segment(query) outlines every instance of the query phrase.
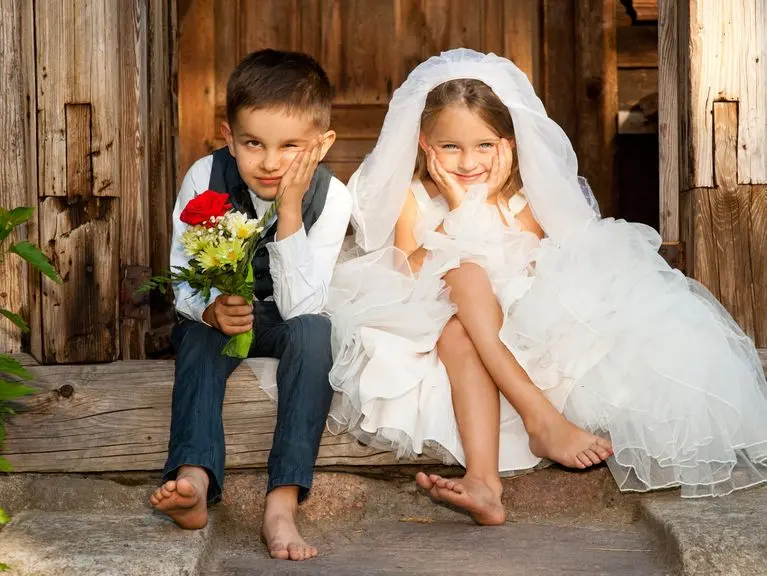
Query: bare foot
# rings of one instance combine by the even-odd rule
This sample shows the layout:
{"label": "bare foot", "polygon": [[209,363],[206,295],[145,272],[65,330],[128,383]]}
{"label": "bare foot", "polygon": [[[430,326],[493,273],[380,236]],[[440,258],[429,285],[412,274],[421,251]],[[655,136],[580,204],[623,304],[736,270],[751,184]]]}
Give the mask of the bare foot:
{"label": "bare foot", "polygon": [[605,460],[612,454],[612,446],[608,440],[587,432],[576,426],[569,421],[560,413],[554,411],[540,424],[535,426],[528,430],[530,438],[530,449],[537,457],[549,459],[568,467],[582,469],[596,465]]}
{"label": "bare foot", "polygon": [[150,499],[154,508],[168,515],[180,528],[192,530],[204,528],[208,522],[207,502],[208,476],[202,468],[182,467],[176,479],[167,482],[153,493]]}
{"label": "bare foot", "polygon": [[423,473],[418,473],[416,479],[419,486],[428,491],[435,500],[446,502],[467,511],[477,524],[484,525],[502,525],[505,520],[505,510],[500,498],[502,490],[500,483],[493,487],[482,479],[467,474],[461,479],[447,479],[434,474],[428,476]]}
{"label": "bare foot", "polygon": [[297,504],[298,488],[293,486],[277,487],[267,495],[262,528],[262,537],[272,558],[278,559],[300,561],[316,557],[318,553],[316,548],[310,545],[301,537],[296,525]]}

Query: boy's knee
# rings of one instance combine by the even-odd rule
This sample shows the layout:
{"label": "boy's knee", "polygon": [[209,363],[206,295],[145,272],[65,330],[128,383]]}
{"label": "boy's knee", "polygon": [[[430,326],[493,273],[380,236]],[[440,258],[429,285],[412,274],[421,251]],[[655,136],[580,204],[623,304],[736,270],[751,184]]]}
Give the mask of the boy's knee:
{"label": "boy's knee", "polygon": [[309,314],[292,318],[286,321],[289,329],[289,340],[291,345],[299,347],[302,349],[330,349],[331,327],[331,323],[328,317],[315,314]]}
{"label": "boy's knee", "polygon": [[448,322],[442,332],[437,344],[437,349],[440,356],[443,357],[461,356],[474,351],[474,344],[464,326],[456,317],[452,317]]}

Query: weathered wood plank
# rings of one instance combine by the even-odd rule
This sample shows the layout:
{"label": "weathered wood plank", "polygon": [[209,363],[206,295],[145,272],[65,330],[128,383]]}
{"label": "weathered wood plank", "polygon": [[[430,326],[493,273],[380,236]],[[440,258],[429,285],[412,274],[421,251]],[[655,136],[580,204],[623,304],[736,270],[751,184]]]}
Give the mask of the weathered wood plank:
{"label": "weathered wood plank", "polygon": [[[150,0],[149,5],[147,41],[148,63],[148,180],[150,188],[148,192],[149,212],[150,264],[153,274],[157,275],[169,269],[169,256],[172,226],[171,218],[175,197],[175,167],[176,161],[173,128],[177,115],[173,105],[171,67],[172,55],[171,17],[169,3],[159,0]],[[153,331],[167,325],[168,313],[171,308],[170,297],[155,292],[151,296],[151,324]]]}
{"label": "weathered wood plank", "polygon": [[576,145],[580,171],[588,180],[598,201],[603,216],[613,215],[617,205],[617,198],[614,179],[618,104],[616,30],[615,20],[616,10],[615,0],[582,0],[576,3],[576,53],[575,92],[578,123]]}
{"label": "weathered wood plank", "polygon": [[[632,0],[632,5],[638,21],[654,21],[659,19],[659,0]],[[661,4],[665,2],[662,1]]]}
{"label": "weathered wood plank", "polygon": [[619,103],[618,132],[622,134],[631,133],[658,133],[658,70],[652,68],[639,68],[635,69],[618,69],[618,89]]}
{"label": "weathered wood plank", "polygon": [[[679,172],[680,168],[679,147],[680,146],[678,93],[680,80],[679,75],[678,17],[676,3],[663,1],[659,18],[658,111],[659,115],[658,122],[660,157],[659,167],[660,189],[660,233],[665,241],[671,242],[680,240],[680,210],[679,201],[680,187]],[[692,262],[694,258],[688,258],[688,262]]]}
{"label": "weathered wood plank", "polygon": [[542,71],[543,100],[550,117],[559,124],[575,147],[577,132],[577,113],[574,95],[575,89],[575,8],[574,0],[544,0],[543,6]]}
{"label": "weathered wood plank", "polygon": [[540,87],[539,55],[540,51],[540,16],[538,0],[505,0],[503,18],[505,34],[505,56],[512,60],[526,75],[536,89]]}
{"label": "weathered wood plank", "polygon": [[[767,186],[752,186],[749,228],[748,234],[750,242],[750,264],[752,272],[754,307],[755,314],[754,321],[755,341],[759,347],[767,348]],[[762,357],[767,366],[767,350],[765,350]]]}
{"label": "weathered wood plank", "polygon": [[763,91],[767,83],[767,40],[765,29],[767,14],[767,0],[732,0],[728,2],[705,2],[701,0],[689,0],[680,4],[680,33],[678,39],[683,61],[689,64],[689,70],[679,70],[685,91],[680,97],[680,115],[690,120],[682,134],[682,150],[690,149],[690,157],[682,157],[681,181],[683,189],[713,186],[713,133],[712,102],[718,100],[740,101],[738,133],[738,181],[742,184],[767,184],[767,140],[763,137],[767,119],[767,100]]}
{"label": "weathered wood plank", "polygon": [[[27,96],[29,64],[24,55],[25,21],[23,17],[25,3],[21,0],[11,0],[0,5],[0,89],[5,102],[0,112],[0,133],[4,137],[3,149],[0,159],[0,207],[7,209],[23,206],[36,206],[36,196],[31,193],[28,185],[29,165],[34,157],[30,156]],[[0,262],[0,307],[19,313],[28,318],[31,304],[27,268],[19,258],[12,256]],[[20,351],[22,340],[20,330],[4,317],[0,317],[0,354]],[[38,240],[30,236],[29,226],[18,228],[3,245],[23,239]]]}
{"label": "weathered wood plank", "polygon": [[[149,195],[147,144],[148,114],[147,6],[145,0],[124,0],[113,4],[112,9],[118,12],[119,38],[118,42],[120,99],[120,121],[119,125],[120,147],[119,159],[121,174],[120,199],[120,225],[119,246],[121,273],[111,282],[121,282],[122,295],[120,305],[120,346],[122,359],[140,359],[145,357],[145,343],[149,328],[149,297],[136,295],[135,290],[142,280],[150,278]],[[126,281],[135,278],[135,282]]]}
{"label": "weathered wood plank", "polygon": [[719,274],[720,300],[747,334],[754,338],[754,299],[749,236],[750,228],[751,186],[738,187],[737,156],[737,137],[739,109],[737,102],[715,102],[713,106],[714,118],[714,144],[715,164],[714,168],[716,189],[709,191],[712,207],[712,230],[700,232],[710,234],[716,241]]}
{"label": "weathered wood plank", "polygon": [[[110,364],[83,366],[40,366],[32,369],[38,378],[35,384],[41,392],[24,400],[28,410],[9,421],[3,451],[16,472],[93,472],[127,470],[159,470],[163,466],[167,450],[174,365],[172,361],[122,361]],[[271,444],[276,414],[275,406],[260,389],[251,369],[241,365],[228,381],[223,413],[227,448],[227,467],[265,467]],[[348,434],[335,436],[325,433],[319,453],[318,465],[381,465],[395,462],[392,454],[364,447]]]}
{"label": "weathered wood plank", "polygon": [[195,161],[209,153],[212,145],[211,140],[216,136],[214,123],[215,103],[215,29],[213,0],[196,0],[186,12],[179,40],[178,79],[179,143],[177,182],[179,186],[188,170]]}

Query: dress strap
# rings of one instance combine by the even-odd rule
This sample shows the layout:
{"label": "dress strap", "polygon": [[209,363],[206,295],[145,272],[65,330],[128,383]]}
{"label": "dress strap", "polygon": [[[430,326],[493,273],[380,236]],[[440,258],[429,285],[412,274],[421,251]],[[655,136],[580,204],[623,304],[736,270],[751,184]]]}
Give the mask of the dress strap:
{"label": "dress strap", "polygon": [[426,209],[431,203],[431,198],[423,183],[419,179],[414,179],[411,183],[411,189],[418,205],[421,210]]}

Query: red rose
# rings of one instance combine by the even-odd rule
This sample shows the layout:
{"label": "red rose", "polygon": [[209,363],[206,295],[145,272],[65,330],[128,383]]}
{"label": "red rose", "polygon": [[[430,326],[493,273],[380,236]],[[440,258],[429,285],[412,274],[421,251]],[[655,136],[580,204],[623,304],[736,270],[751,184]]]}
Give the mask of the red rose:
{"label": "red rose", "polygon": [[181,221],[190,225],[203,225],[207,227],[212,227],[211,217],[217,217],[222,216],[232,207],[228,200],[228,195],[211,190],[208,190],[203,193],[190,200],[182,212],[180,216]]}

